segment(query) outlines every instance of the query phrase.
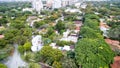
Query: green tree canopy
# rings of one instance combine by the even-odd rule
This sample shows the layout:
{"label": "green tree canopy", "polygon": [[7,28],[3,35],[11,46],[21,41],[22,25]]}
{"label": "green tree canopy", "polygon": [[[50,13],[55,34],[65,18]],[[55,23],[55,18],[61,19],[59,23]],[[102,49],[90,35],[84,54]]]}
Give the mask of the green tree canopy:
{"label": "green tree canopy", "polygon": [[52,65],[53,68],[62,68],[62,64],[60,62],[56,61],[54,61]]}
{"label": "green tree canopy", "polygon": [[101,34],[97,31],[85,26],[81,28],[80,35],[81,35],[85,38],[92,38],[94,39],[99,38],[103,38]]}
{"label": "green tree canopy", "polygon": [[111,28],[108,32],[108,36],[112,39],[119,40],[120,42],[120,25],[118,26],[114,27],[116,28]]}
{"label": "green tree canopy", "polygon": [[50,46],[44,46],[40,51],[39,53],[41,58],[43,59],[41,59],[42,61],[45,60],[44,62],[50,61],[50,62],[54,61],[52,62],[57,61],[59,61],[61,59],[63,55],[61,51],[57,49],[54,49]]}
{"label": "green tree canopy", "polygon": [[26,51],[30,50],[32,45],[31,42],[26,42],[23,46],[25,50]]}
{"label": "green tree canopy", "polygon": [[77,60],[78,65],[82,66],[82,68],[101,68],[99,67],[104,68],[109,68],[109,63],[110,65],[113,61],[114,53],[113,52],[107,43],[102,39],[91,39],[85,38],[83,39],[78,41],[78,42],[75,48],[75,52],[76,56],[75,57]]}
{"label": "green tree canopy", "polygon": [[96,19],[92,19],[86,18],[84,24],[84,25],[96,30],[100,29],[99,28],[99,23]]}
{"label": "green tree canopy", "polygon": [[0,68],[7,68],[7,66],[3,64],[0,64]]}
{"label": "green tree canopy", "polygon": [[62,21],[58,21],[58,22],[55,27],[56,31],[57,29],[59,33],[60,32],[61,34],[62,30],[65,30],[65,25]]}
{"label": "green tree canopy", "polygon": [[29,66],[29,68],[41,68],[40,64],[36,63],[30,63]]}

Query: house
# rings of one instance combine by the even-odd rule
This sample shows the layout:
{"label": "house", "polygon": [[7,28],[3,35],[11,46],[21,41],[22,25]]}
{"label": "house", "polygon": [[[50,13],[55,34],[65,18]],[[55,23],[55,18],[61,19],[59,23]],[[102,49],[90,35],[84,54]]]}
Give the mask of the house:
{"label": "house", "polygon": [[106,32],[110,29],[109,26],[105,23],[101,22],[100,25],[100,29],[103,33],[104,38],[105,37],[109,37],[107,35],[108,32]]}
{"label": "house", "polygon": [[71,51],[70,46],[65,46],[64,45],[63,50],[68,51],[70,51],[70,49]]}
{"label": "house", "polygon": [[67,32],[63,32],[63,36],[64,38],[68,37],[68,36],[70,32],[70,30],[65,31]]}
{"label": "house", "polygon": [[105,38],[106,43],[110,44],[108,45],[119,46],[116,48],[120,49],[120,45],[119,47],[120,43],[119,45],[120,42],[116,40],[106,39]]}
{"label": "house", "polygon": [[4,35],[0,35],[0,39],[4,38],[5,36]]}
{"label": "house", "polygon": [[2,17],[3,16],[0,16],[0,20]]}
{"label": "house", "polygon": [[76,36],[67,36],[69,37],[64,37],[59,40],[62,41],[71,41],[75,43],[78,41],[78,37]]}
{"label": "house", "polygon": [[30,11],[28,12],[33,12],[33,8],[23,8],[22,10],[23,12]]}
{"label": "house", "polygon": [[42,37],[41,35],[37,35],[33,37],[32,42],[31,50],[34,52],[36,52],[40,50],[43,46]]}
{"label": "house", "polygon": [[81,13],[83,13],[78,9],[73,9],[69,8],[65,10],[65,12],[76,13],[76,12]]}
{"label": "house", "polygon": [[109,65],[112,67],[110,68],[120,68],[120,56],[116,56],[115,58],[114,56],[114,60],[113,64]]}
{"label": "house", "polygon": [[83,21],[74,21],[74,24],[79,27],[81,27],[83,25],[82,22]]}
{"label": "house", "polygon": [[79,6],[84,9],[87,7],[87,4],[85,3],[83,3]]}

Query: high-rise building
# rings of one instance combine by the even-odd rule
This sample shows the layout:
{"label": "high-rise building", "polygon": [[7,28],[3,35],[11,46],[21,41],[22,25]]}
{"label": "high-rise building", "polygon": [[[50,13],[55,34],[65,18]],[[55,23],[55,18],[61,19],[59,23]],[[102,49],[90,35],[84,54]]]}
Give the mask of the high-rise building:
{"label": "high-rise building", "polygon": [[53,7],[51,8],[55,9],[53,8],[58,8],[62,7],[62,0],[54,0],[53,3]]}
{"label": "high-rise building", "polygon": [[36,10],[39,14],[40,12],[43,8],[43,4],[41,0],[32,0],[32,6],[34,10]]}
{"label": "high-rise building", "polygon": [[45,5],[49,8],[53,8],[52,7],[54,0],[47,0],[47,4]]}
{"label": "high-rise building", "polygon": [[44,7],[48,8],[52,8],[52,9],[64,7],[68,5],[70,5],[74,4],[80,0],[32,0],[32,3],[33,9],[40,13],[40,12]]}

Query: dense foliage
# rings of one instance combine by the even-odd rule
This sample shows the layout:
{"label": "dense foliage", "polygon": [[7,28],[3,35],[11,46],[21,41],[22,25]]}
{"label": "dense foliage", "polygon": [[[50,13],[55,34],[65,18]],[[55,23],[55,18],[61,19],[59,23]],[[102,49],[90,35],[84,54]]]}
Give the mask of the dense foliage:
{"label": "dense foliage", "polygon": [[83,68],[109,68],[109,63],[110,65],[113,61],[114,54],[110,47],[109,46],[104,40],[101,34],[101,32],[98,28],[99,20],[98,22],[99,18],[97,15],[93,14],[86,14],[85,17],[84,25],[81,29],[80,34],[81,35],[84,37],[80,40],[79,40],[75,48],[75,52],[76,56],[75,54],[76,61],[79,66]]}
{"label": "dense foliage", "polygon": [[99,39],[95,40],[97,39],[91,39],[85,38],[81,40],[77,43],[75,53],[76,51],[76,55],[77,63],[81,66],[83,67],[81,68],[101,68],[99,67],[104,68],[109,68],[109,64],[110,64],[114,61],[112,60],[114,56],[114,54],[110,48],[108,44],[107,45],[103,39]]}
{"label": "dense foliage", "polygon": [[56,61],[60,61],[60,59],[61,59],[63,55],[61,51],[57,49],[54,49],[50,46],[44,46],[39,53],[40,54],[36,56],[41,59],[38,60],[42,60],[40,61],[47,63],[51,65],[52,63]]}
{"label": "dense foliage", "polygon": [[0,68],[7,68],[7,66],[3,64],[0,64]]}

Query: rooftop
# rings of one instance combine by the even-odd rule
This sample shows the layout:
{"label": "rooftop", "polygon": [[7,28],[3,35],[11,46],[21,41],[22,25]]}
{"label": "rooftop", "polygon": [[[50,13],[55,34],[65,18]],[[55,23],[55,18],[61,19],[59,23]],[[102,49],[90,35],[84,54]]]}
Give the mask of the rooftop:
{"label": "rooftop", "polygon": [[4,35],[0,35],[0,39],[4,38]]}
{"label": "rooftop", "polygon": [[116,56],[115,58],[114,56],[114,62],[115,63],[111,64],[111,68],[120,68],[120,56]]}

